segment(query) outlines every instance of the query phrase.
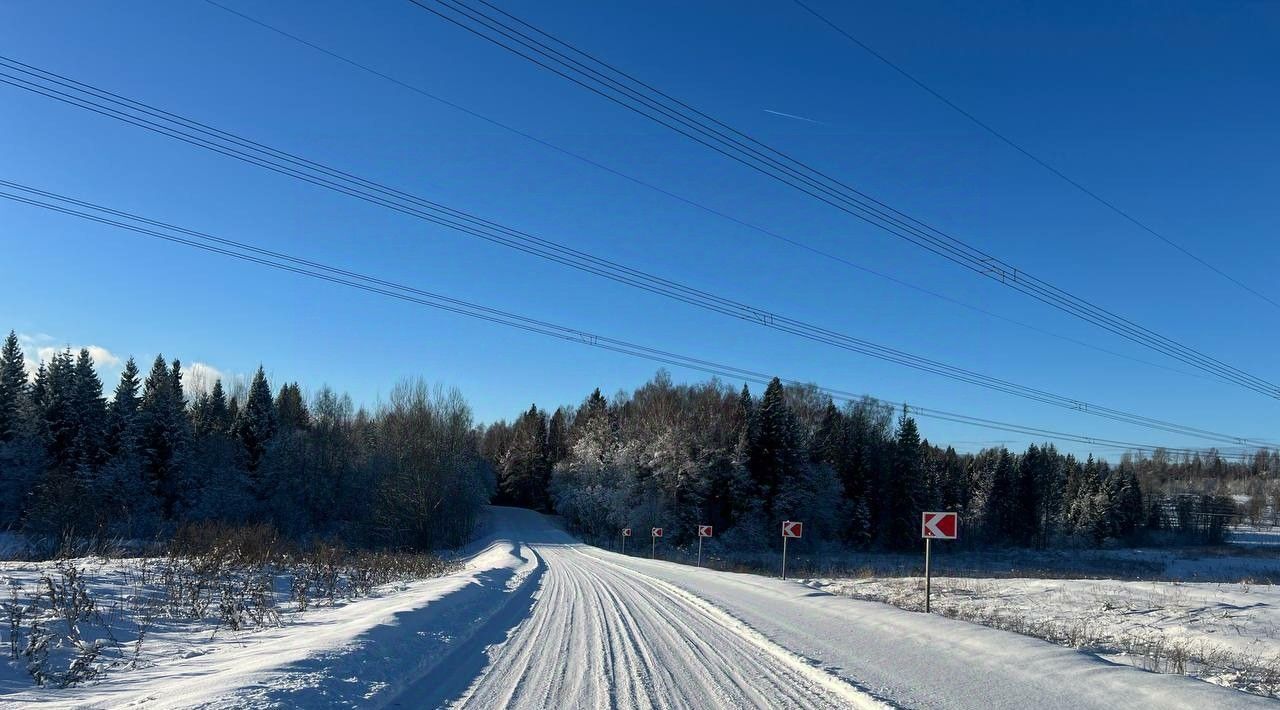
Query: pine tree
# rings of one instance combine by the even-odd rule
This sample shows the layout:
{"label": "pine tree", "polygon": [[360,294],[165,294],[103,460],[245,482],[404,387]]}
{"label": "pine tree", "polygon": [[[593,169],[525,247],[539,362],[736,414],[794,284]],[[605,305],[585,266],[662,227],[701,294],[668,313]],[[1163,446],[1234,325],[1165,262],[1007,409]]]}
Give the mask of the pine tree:
{"label": "pine tree", "polygon": [[846,447],[846,428],[843,416],[832,400],[828,400],[818,427],[810,453],[811,460],[816,463],[825,463],[837,470],[842,466]]}
{"label": "pine tree", "polygon": [[126,362],[107,412],[107,418],[105,438],[105,448],[109,456],[116,456],[124,449],[132,447],[133,443],[132,439],[136,434],[137,415],[140,404],[139,390],[141,386],[138,368],[133,358],[129,358]]}
{"label": "pine tree", "polygon": [[533,405],[517,421],[512,442],[500,472],[499,487],[506,499],[515,505],[536,509],[546,509],[549,500],[548,493],[550,470],[547,455],[547,419],[545,413]]}
{"label": "pine tree", "polygon": [[202,419],[202,424],[205,434],[230,435],[234,421],[231,410],[226,399],[221,380],[217,379],[207,396]]}
{"label": "pine tree", "polygon": [[21,433],[26,408],[28,386],[24,355],[15,332],[11,331],[5,340],[3,347],[0,351],[0,443],[12,441]]}
{"label": "pine tree", "polygon": [[902,549],[912,547],[918,543],[919,525],[924,478],[922,448],[917,425],[904,406],[898,425],[890,475],[884,483],[884,509],[882,541],[891,549]]}
{"label": "pine tree", "polygon": [[1002,447],[996,452],[990,477],[989,490],[985,498],[985,506],[983,518],[989,541],[1001,545],[1019,544],[1019,471],[1013,455],[1006,448]]}
{"label": "pine tree", "polygon": [[246,468],[250,474],[258,500],[265,500],[272,492],[270,482],[258,474],[267,449],[277,432],[278,422],[274,403],[264,370],[260,365],[250,386],[246,401],[234,426],[234,434],[241,444],[245,458]]}
{"label": "pine tree", "polygon": [[160,498],[162,515],[167,519],[173,519],[185,492],[185,466],[190,438],[189,427],[181,385],[180,363],[175,359],[170,369],[162,355],[158,355],[144,384],[138,415],[139,434],[138,443],[144,476],[148,486]]}
{"label": "pine tree", "polygon": [[754,437],[749,454],[749,469],[752,480],[759,494],[762,511],[767,521],[774,518],[775,504],[780,486],[801,474],[805,461],[800,447],[796,422],[786,402],[784,390],[779,379],[775,377],[766,388],[755,418]]}
{"label": "pine tree", "polygon": [[69,350],[53,353],[46,367],[38,371],[34,389],[40,399],[33,401],[38,417],[36,425],[52,466],[67,467],[74,457],[75,451],[74,447],[77,429],[74,402],[75,376],[73,359]]}
{"label": "pine tree", "polygon": [[278,419],[278,427],[280,432],[290,432],[309,429],[311,425],[310,415],[297,383],[284,384],[279,391],[275,403]]}
{"label": "pine tree", "polygon": [[553,467],[565,459],[569,452],[569,434],[568,413],[564,407],[559,407],[551,417],[548,425],[547,448],[548,464]]}
{"label": "pine tree", "polygon": [[33,395],[28,384],[24,356],[15,333],[11,332],[0,350],[0,530],[18,525],[29,507],[32,489],[45,466],[42,448],[34,435],[35,429],[32,425],[36,409],[32,404]]}
{"label": "pine tree", "polygon": [[755,403],[748,387],[745,383],[737,398],[732,419],[734,446],[731,457],[727,483],[727,494],[721,507],[726,527],[737,524],[754,512],[759,523],[764,524],[760,492],[750,471],[751,453],[755,446],[757,429]]}
{"label": "pine tree", "polygon": [[76,422],[76,457],[78,464],[92,470],[105,462],[104,438],[106,422],[106,406],[101,379],[97,375],[91,355],[87,349],[80,349],[74,367],[74,388],[72,396],[72,406]]}

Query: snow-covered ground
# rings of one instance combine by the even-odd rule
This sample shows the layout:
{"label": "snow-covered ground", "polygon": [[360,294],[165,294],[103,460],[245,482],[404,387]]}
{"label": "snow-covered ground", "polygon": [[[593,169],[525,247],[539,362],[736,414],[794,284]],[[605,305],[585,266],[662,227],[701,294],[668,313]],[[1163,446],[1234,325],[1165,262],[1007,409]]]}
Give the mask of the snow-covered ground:
{"label": "snow-covered ground", "polygon": [[[1064,645],[1094,651],[1115,661],[1162,672],[1187,673],[1214,682],[1265,694],[1280,694],[1280,586],[1239,583],[1192,583],[1147,581],[967,578],[934,578],[933,583],[933,612],[1047,639]],[[855,598],[886,602],[907,609],[923,608],[924,580],[918,577],[899,578],[815,579],[803,581],[812,588]]]}
{"label": "snow-covered ground", "polygon": [[612,707],[758,707],[835,708],[891,706],[954,708],[1264,707],[1272,701],[1185,677],[1150,673],[1023,635],[834,594],[795,582],[703,569],[615,554],[577,542],[548,518],[529,511],[494,508],[488,536],[454,575],[395,586],[375,597],[305,612],[285,625],[249,632],[197,637],[178,629],[159,632],[153,642],[167,651],[144,668],[109,675],[100,683],[61,690],[9,685],[0,688],[2,707],[473,707],[477,708]]}
{"label": "snow-covered ground", "polygon": [[1239,525],[1231,528],[1227,534],[1227,543],[1246,546],[1265,546],[1269,547],[1280,546],[1280,526],[1268,525],[1255,526],[1251,525]]}

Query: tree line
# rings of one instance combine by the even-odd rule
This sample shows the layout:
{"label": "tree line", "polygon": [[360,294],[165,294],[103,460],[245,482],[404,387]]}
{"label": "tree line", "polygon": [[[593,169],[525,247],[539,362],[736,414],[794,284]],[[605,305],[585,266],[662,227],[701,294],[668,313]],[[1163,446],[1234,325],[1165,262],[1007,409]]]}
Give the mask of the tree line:
{"label": "tree line", "polygon": [[375,411],[355,407],[350,397],[324,386],[307,399],[298,383],[287,383],[273,391],[261,366],[243,393],[229,394],[219,379],[208,390],[188,391],[180,361],[157,356],[145,377],[131,358],[109,398],[88,351],[62,350],[39,364],[31,378],[16,334],[11,332],[0,349],[0,529],[15,529],[42,536],[143,539],[170,533],[186,522],[269,523],[290,537],[333,536],[354,544],[425,549],[463,543],[471,537],[481,508],[493,494],[494,474],[479,453],[479,434],[468,405],[456,390],[433,389],[420,380],[402,380]]}
{"label": "tree line", "polygon": [[[869,398],[839,406],[812,386],[784,386],[776,377],[758,397],[746,385],[737,391],[716,380],[678,386],[664,370],[633,392],[606,399],[597,388],[578,406],[546,410],[534,405],[510,422],[497,422],[484,429],[480,450],[498,475],[497,501],[556,512],[589,539],[610,540],[623,527],[663,526],[677,544],[690,542],[699,523],[714,525],[719,543],[734,549],[759,550],[780,545],[779,523],[786,518],[805,521],[806,534],[833,545],[898,551],[919,546],[922,510],[960,511],[963,544],[1018,546],[1095,546],[1159,540],[1219,541],[1234,508],[1229,499],[1210,491],[1176,497],[1153,476],[1208,475],[1228,465],[1215,455],[1180,460],[1122,458],[1118,464],[1060,453],[1052,444],[1032,445],[1019,454],[1002,447],[967,454],[923,440],[911,413]],[[1274,452],[1260,460],[1276,462]]]}

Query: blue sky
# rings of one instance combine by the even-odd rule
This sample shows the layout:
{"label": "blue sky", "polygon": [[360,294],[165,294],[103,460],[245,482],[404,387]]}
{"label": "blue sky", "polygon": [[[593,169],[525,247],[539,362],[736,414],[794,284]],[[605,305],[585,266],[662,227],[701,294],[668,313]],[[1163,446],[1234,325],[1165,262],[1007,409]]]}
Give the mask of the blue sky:
{"label": "blue sky", "polygon": [[[1245,436],[1274,435],[1276,402],[1239,388],[1097,352],[967,310],[801,251],[593,168],[358,70],[198,0],[174,2],[19,2],[0,5],[3,54],[608,258],[869,340],[1100,404]],[[1085,198],[910,84],[788,2],[520,3],[500,5],[627,71],[921,219],[953,233],[1049,281],[1252,373],[1276,379],[1277,312]],[[1278,244],[1280,9],[1268,3],[814,3],[814,7],[1019,143],[1221,268],[1277,299]],[[1098,436],[1179,447],[1210,443],[1129,427],[963,385],[701,312],[279,176],[6,86],[0,86],[0,177],[497,307],[696,356],[926,406]],[[510,416],[526,406],[577,402],[594,387],[631,389],[652,375],[656,365],[289,276],[7,202],[0,204],[0,328],[27,334],[29,348],[93,344],[115,357],[175,356],[229,373],[250,373],[261,361],[275,378],[331,385],[371,405],[401,376],[420,376],[463,389],[481,421]],[[718,210],[974,305],[1130,356],[1186,368],[969,274],[652,124],[403,2],[224,3],[454,102]],[[923,432],[934,442],[1026,441],[1025,437],[926,420]]]}

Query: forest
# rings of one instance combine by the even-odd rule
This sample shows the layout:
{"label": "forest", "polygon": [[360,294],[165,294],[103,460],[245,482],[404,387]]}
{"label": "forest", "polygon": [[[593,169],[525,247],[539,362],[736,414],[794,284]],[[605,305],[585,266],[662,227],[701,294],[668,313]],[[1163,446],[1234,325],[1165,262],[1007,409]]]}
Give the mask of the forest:
{"label": "forest", "polygon": [[144,540],[167,538],[187,523],[269,524],[291,540],[332,539],[355,545],[404,549],[428,549],[459,545],[471,539],[480,510],[493,494],[494,476],[479,454],[477,432],[469,407],[458,391],[430,387],[421,380],[402,380],[375,411],[355,407],[350,397],[321,386],[308,400],[297,383],[286,383],[273,391],[261,366],[243,392],[228,393],[219,379],[206,389],[185,387],[181,362],[157,356],[145,376],[130,358],[109,398],[88,351],[63,350],[40,363],[31,378],[16,335],[10,333],[0,353],[0,530],[18,530],[41,539]]}
{"label": "forest", "polygon": [[[1280,509],[1271,481],[1280,464],[1278,453],[1261,451],[1248,460],[1229,460],[1212,452],[1176,458],[1158,450],[1150,457],[1123,456],[1117,463],[1060,453],[1049,443],[1018,452],[999,447],[968,454],[928,442],[910,413],[869,398],[838,405],[815,388],[770,382],[759,395],[715,381],[676,385],[665,370],[635,390],[605,398],[597,388],[577,406],[531,407],[510,422],[476,423],[461,392],[404,379],[371,411],[325,385],[307,397],[296,381],[272,388],[262,366],[247,383],[185,383],[181,362],[157,356],[145,376],[130,358],[108,397],[88,350],[57,352],[31,369],[12,331],[0,351],[0,528],[48,539],[144,540],[170,536],[188,523],[267,524],[292,540],[333,539],[360,546],[420,550],[456,546],[472,538],[483,505],[492,502],[555,512],[587,540],[609,540],[623,527],[664,526],[672,543],[689,543],[698,524],[712,524],[724,549],[763,550],[779,545],[777,526],[785,518],[805,521],[806,537],[820,545],[897,551],[918,545],[921,510],[959,510],[963,545],[1032,547],[1221,542],[1230,522]],[[1245,489],[1245,506],[1226,494]]]}
{"label": "forest", "polygon": [[1242,485],[1256,508],[1280,509],[1280,495],[1270,483],[1280,464],[1276,452],[1260,451],[1246,461],[1230,461],[1212,451],[1177,458],[1157,449],[1150,457],[1122,456],[1117,463],[1059,453],[1052,444],[1032,445],[1019,454],[1002,447],[967,454],[926,441],[911,414],[870,398],[839,405],[813,387],[784,386],[775,378],[758,397],[745,385],[738,391],[716,380],[678,386],[662,371],[633,392],[606,399],[597,388],[578,407],[560,407],[551,413],[534,405],[511,421],[486,427],[480,449],[498,475],[497,501],[557,512],[585,538],[609,543],[622,527],[665,527],[665,539],[678,544],[691,542],[698,524],[714,525],[718,543],[728,549],[757,550],[780,546],[780,520],[802,520],[817,544],[863,549],[897,550],[918,548],[922,510],[960,511],[962,544],[971,546],[1090,547],[1144,543],[1218,543],[1242,511],[1228,492]]}

